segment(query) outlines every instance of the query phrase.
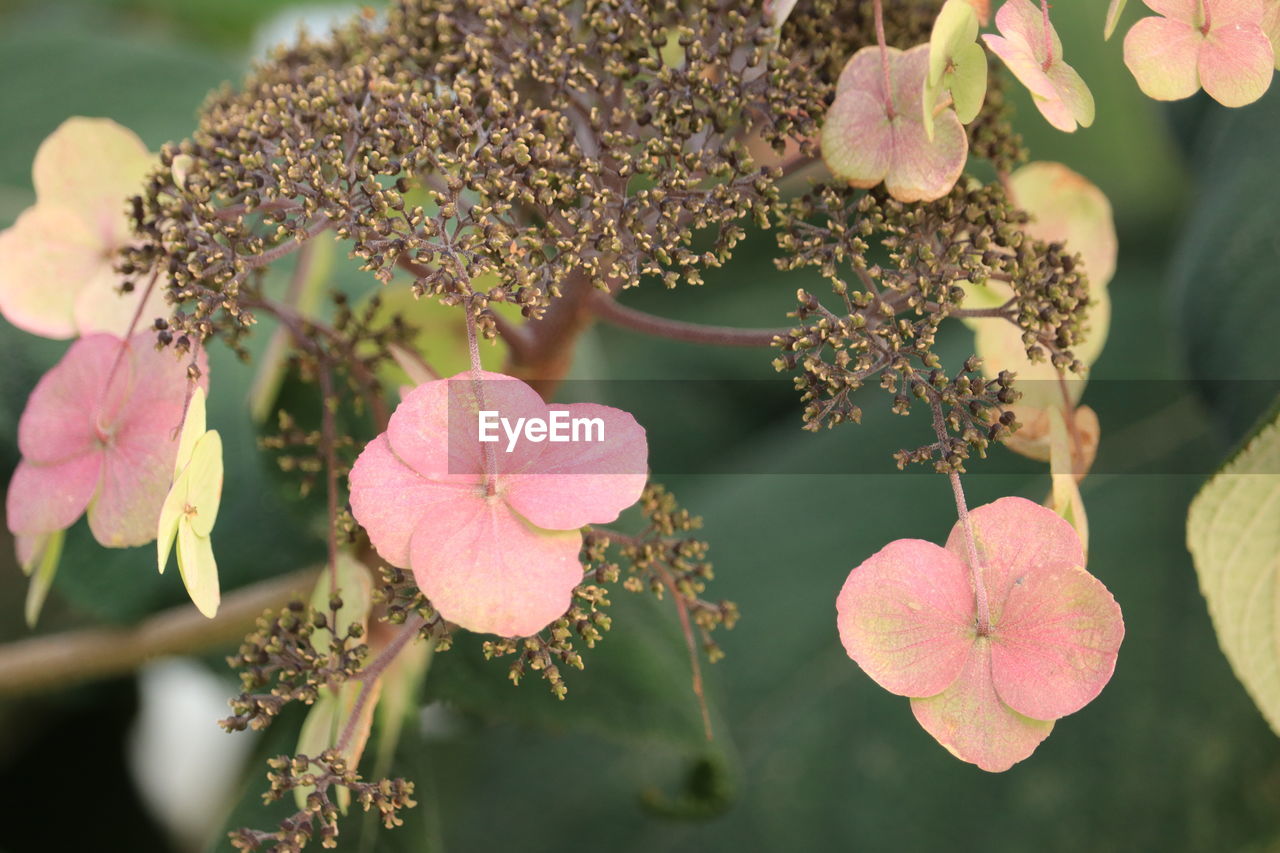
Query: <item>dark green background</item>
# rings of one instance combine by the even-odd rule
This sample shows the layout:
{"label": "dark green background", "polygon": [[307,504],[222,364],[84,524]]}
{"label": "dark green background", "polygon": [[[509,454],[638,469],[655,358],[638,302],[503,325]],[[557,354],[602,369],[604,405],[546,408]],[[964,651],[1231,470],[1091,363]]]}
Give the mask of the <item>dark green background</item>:
{"label": "dark green background", "polygon": [[[721,639],[729,657],[708,671],[717,740],[703,743],[674,614],[666,607],[618,591],[614,631],[569,681],[570,699],[556,703],[536,680],[512,689],[501,663],[484,663],[475,638],[465,638],[432,669],[426,699],[443,701],[456,719],[448,733],[407,730],[396,767],[418,783],[421,804],[402,829],[364,837],[355,818],[340,850],[707,850],[950,849],[971,850],[1255,850],[1280,842],[1280,747],[1219,653],[1182,540],[1185,509],[1203,476],[1098,474],[1084,485],[1092,532],[1091,567],[1123,604],[1128,632],[1115,677],[1098,700],[1060,724],[1031,759],[1000,776],[953,760],[915,724],[905,701],[876,688],[845,655],[834,632],[834,597],[849,569],[895,536],[944,538],[954,516],[946,484],[933,475],[698,476],[672,471],[662,477],[705,523],[719,575],[710,594],[740,602],[743,622]],[[1277,267],[1280,225],[1280,92],[1239,112],[1195,101],[1168,108],[1143,100],[1122,64],[1120,39],[1103,44],[1101,3],[1054,7],[1068,57],[1093,86],[1099,105],[1094,129],[1058,135],[1023,101],[1018,122],[1037,159],[1062,159],[1098,183],[1115,205],[1121,241],[1111,338],[1094,376],[1114,380],[1276,379]],[[29,166],[38,142],[69,114],[106,115],[136,129],[152,147],[187,134],[205,91],[243,73],[256,27],[285,3],[145,0],[0,2],[0,226],[31,202]],[[0,850],[165,850],[167,844],[134,797],[120,757],[136,696],[127,679],[0,703]],[[584,339],[577,377],[725,380],[725,392],[684,399],[670,413],[709,464],[768,458],[803,469],[876,467],[894,448],[922,443],[925,423],[882,417],[815,437],[802,432],[787,379],[773,376],[767,352],[711,351],[610,330]],[[228,437],[228,494],[215,540],[227,587],[310,563],[318,550],[301,508],[282,500],[238,404],[248,373],[221,356],[214,365],[214,424]],[[1224,454],[1266,403],[1234,384],[1217,389],[1201,383],[1157,411],[1117,402],[1102,408],[1103,438],[1158,468],[1187,448],[1210,446]],[[184,598],[175,573],[156,576],[147,550],[104,553],[78,532],[40,629],[50,631],[101,620],[128,622]],[[799,285],[823,292],[810,275],[773,273],[771,235],[755,233],[729,269],[711,274],[701,290],[642,289],[630,302],[662,314],[722,323],[779,325]],[[16,461],[15,424],[27,392],[64,347],[0,327],[0,460],[7,472]],[[1009,493],[1042,498],[1048,478],[1004,457],[999,468],[1028,474],[966,477],[972,505]],[[0,554],[0,638],[20,637],[24,583],[5,546]],[[271,819],[257,807],[264,766],[250,765],[236,821],[265,827]],[[284,717],[257,747],[262,754],[291,749],[299,717]],[[942,345],[955,360],[968,353],[968,333],[956,327]],[[734,379],[775,380],[750,400],[734,395]],[[682,458],[675,443],[654,448],[655,458]],[[725,446],[715,438],[728,428],[744,439]]]}

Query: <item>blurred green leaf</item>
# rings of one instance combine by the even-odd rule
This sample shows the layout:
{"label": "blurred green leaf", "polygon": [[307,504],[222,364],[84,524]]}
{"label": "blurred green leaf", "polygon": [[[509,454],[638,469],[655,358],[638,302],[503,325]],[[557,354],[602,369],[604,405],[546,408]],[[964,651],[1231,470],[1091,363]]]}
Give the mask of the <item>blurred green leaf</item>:
{"label": "blurred green leaf", "polygon": [[1193,160],[1199,189],[1198,202],[1181,233],[1169,273],[1176,296],[1179,356],[1231,443],[1236,442],[1267,408],[1280,387],[1280,305],[1275,272],[1280,265],[1280,240],[1276,234],[1280,215],[1280,173],[1276,168],[1276,151],[1280,149],[1280,86],[1258,102],[1242,109],[1215,109],[1205,121]]}
{"label": "blurred green leaf", "polygon": [[1280,733],[1280,614],[1274,605],[1280,592],[1280,473],[1280,416],[1261,427],[1235,456],[1201,489],[1190,509],[1187,521],[1187,539],[1222,649],[1273,729]]}

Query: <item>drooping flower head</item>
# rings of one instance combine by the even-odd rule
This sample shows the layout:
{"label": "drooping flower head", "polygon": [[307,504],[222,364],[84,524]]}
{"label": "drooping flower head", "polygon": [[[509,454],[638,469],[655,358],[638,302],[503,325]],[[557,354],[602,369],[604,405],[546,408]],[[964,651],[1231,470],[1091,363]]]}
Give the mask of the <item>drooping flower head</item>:
{"label": "drooping flower head", "polygon": [[192,394],[182,426],[171,486],[163,503],[157,529],[157,559],[159,571],[164,573],[170,551],[175,549],[180,574],[193,603],[208,618],[215,616],[220,602],[220,590],[217,568],[210,537],[220,506],[223,478],[222,443],[218,431],[206,429],[206,410],[204,389],[197,387]]}
{"label": "drooping flower head", "polygon": [[[40,336],[60,339],[99,331],[126,335],[144,289],[123,295],[117,290],[124,278],[115,271],[116,253],[130,240],[125,200],[142,189],[144,178],[156,161],[136,134],[108,119],[69,118],[39,146],[32,171],[37,203],[22,213],[12,227],[0,233],[0,314],[21,329]],[[154,288],[143,320],[164,314],[162,288]]]}
{"label": "drooping flower head", "polygon": [[1160,15],[1140,19],[1129,31],[1124,42],[1124,60],[1144,93],[1157,100],[1176,100],[1189,97],[1202,88],[1223,106],[1238,107],[1260,99],[1270,84],[1276,59],[1273,45],[1264,29],[1269,11],[1262,0],[1144,0],[1147,6]]}
{"label": "drooping flower head", "polygon": [[[905,52],[892,48],[866,47],[853,54],[837,82],[836,97],[826,116],[821,139],[823,157],[834,175],[855,187],[870,188],[883,181],[888,192],[899,201],[933,201],[949,192],[962,172],[968,152],[968,139],[954,109],[947,107],[935,112],[939,89],[928,90],[933,103],[925,103],[930,47],[924,43]],[[924,113],[927,108],[933,115],[932,136],[925,125]],[[885,61],[888,65],[889,86],[885,85]]]}
{"label": "drooping flower head", "polygon": [[[582,542],[580,527],[608,522],[639,498],[647,478],[647,443],[644,431],[627,412],[597,404],[547,405],[530,386],[512,377],[480,371],[422,384],[406,396],[391,417],[387,431],[365,447],[350,473],[351,508],[379,554],[392,565],[411,569],[420,589],[444,618],[472,631],[509,636],[531,636],[563,614],[584,574],[578,557]],[[547,433],[522,429],[526,425],[556,419],[591,421],[573,441],[553,442]],[[486,422],[497,441],[482,444],[479,432]],[[499,424],[499,417],[520,433],[514,440]],[[482,420],[481,410],[497,414]]]}
{"label": "drooping flower head", "polygon": [[[74,342],[61,360],[37,383],[18,424],[18,444],[23,457],[9,485],[6,512],[9,529],[18,537],[19,553],[29,552],[40,538],[68,527],[87,511],[90,527],[97,541],[110,548],[142,545],[154,539],[161,507],[169,488],[178,449],[177,429],[182,422],[188,388],[187,361],[170,350],[156,350],[152,333],[142,333],[126,342],[109,334],[90,335]],[[202,355],[200,385],[208,386]]]}
{"label": "drooping flower head", "polygon": [[1043,9],[1038,9],[1028,0],[1007,0],[996,13],[996,24],[1000,35],[988,34],[982,36],[987,45],[1004,63],[1033,96],[1033,101],[1046,120],[1054,127],[1065,132],[1073,132],[1078,126],[1087,127],[1092,124],[1095,112],[1094,99],[1088,87],[1075,69],[1063,61],[1063,47],[1055,28],[1048,21]]}
{"label": "drooping flower head", "polygon": [[934,109],[943,90],[951,95],[957,117],[966,124],[975,118],[983,105],[987,84],[988,66],[986,53],[976,40],[979,26],[979,13],[968,0],[946,0],[934,24],[929,44],[929,65],[922,102],[922,116],[927,133],[932,137]]}
{"label": "drooping flower head", "polygon": [[1096,697],[1111,677],[1124,632],[1122,614],[1107,588],[1084,569],[1084,555],[1076,531],[1053,511],[1025,499],[1008,497],[974,510],[970,515],[990,607],[990,626],[985,635],[978,626],[973,579],[962,528],[958,523],[944,548],[923,540],[895,540],[852,571],[837,598],[837,625],[847,653],[878,684],[894,694],[909,697],[915,717],[930,734],[956,756],[989,771],[1003,771],[1029,756],[1051,731],[1054,720],[1075,712]]}

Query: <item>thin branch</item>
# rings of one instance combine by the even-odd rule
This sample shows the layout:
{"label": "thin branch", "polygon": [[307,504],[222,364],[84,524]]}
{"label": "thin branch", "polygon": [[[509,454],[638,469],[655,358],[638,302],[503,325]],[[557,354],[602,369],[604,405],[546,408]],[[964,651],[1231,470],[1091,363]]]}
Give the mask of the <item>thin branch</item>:
{"label": "thin branch", "polygon": [[420,615],[415,613],[401,627],[395,638],[371,661],[360,672],[355,678],[361,682],[361,689],[337,741],[334,747],[341,752],[346,748],[354,734],[356,723],[362,715],[364,707],[368,702],[378,680],[407,644],[417,636],[425,621]]}
{"label": "thin branch", "polygon": [[716,346],[739,347],[766,347],[772,345],[776,337],[788,334],[789,328],[761,329],[738,328],[700,324],[664,318],[621,305],[605,293],[601,292],[594,295],[591,305],[592,311],[601,319],[619,326],[661,338]]}
{"label": "thin branch", "polygon": [[90,628],[28,638],[0,646],[0,693],[19,694],[46,690],[133,671],[148,661],[166,655],[186,654],[237,641],[252,628],[264,610],[282,606],[297,595],[304,595],[314,585],[318,569],[307,569],[240,588],[224,596],[216,618],[208,619],[187,603],[151,616],[137,626],[125,628]]}

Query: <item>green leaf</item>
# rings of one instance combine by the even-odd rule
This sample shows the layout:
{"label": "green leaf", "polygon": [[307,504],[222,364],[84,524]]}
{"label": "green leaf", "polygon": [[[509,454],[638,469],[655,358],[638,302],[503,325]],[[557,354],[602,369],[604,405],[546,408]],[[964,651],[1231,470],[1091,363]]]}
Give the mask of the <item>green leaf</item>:
{"label": "green leaf", "polygon": [[1168,264],[1179,326],[1178,344],[1182,363],[1204,397],[1211,415],[1223,429],[1226,446],[1238,442],[1267,410],[1280,387],[1280,335],[1280,301],[1277,297],[1276,267],[1280,264],[1280,245],[1276,238],[1276,224],[1280,219],[1280,172],[1275,167],[1275,152],[1280,149],[1280,86],[1275,88],[1255,106],[1247,109],[1212,111],[1198,133],[1199,142],[1190,158],[1198,177],[1197,203],[1174,242],[1178,249]]}
{"label": "green leaf", "polygon": [[1280,612],[1275,605],[1280,594],[1280,415],[1260,429],[1232,459],[1200,490],[1187,515],[1187,541],[1221,646],[1235,672],[1274,730],[1280,735]]}

